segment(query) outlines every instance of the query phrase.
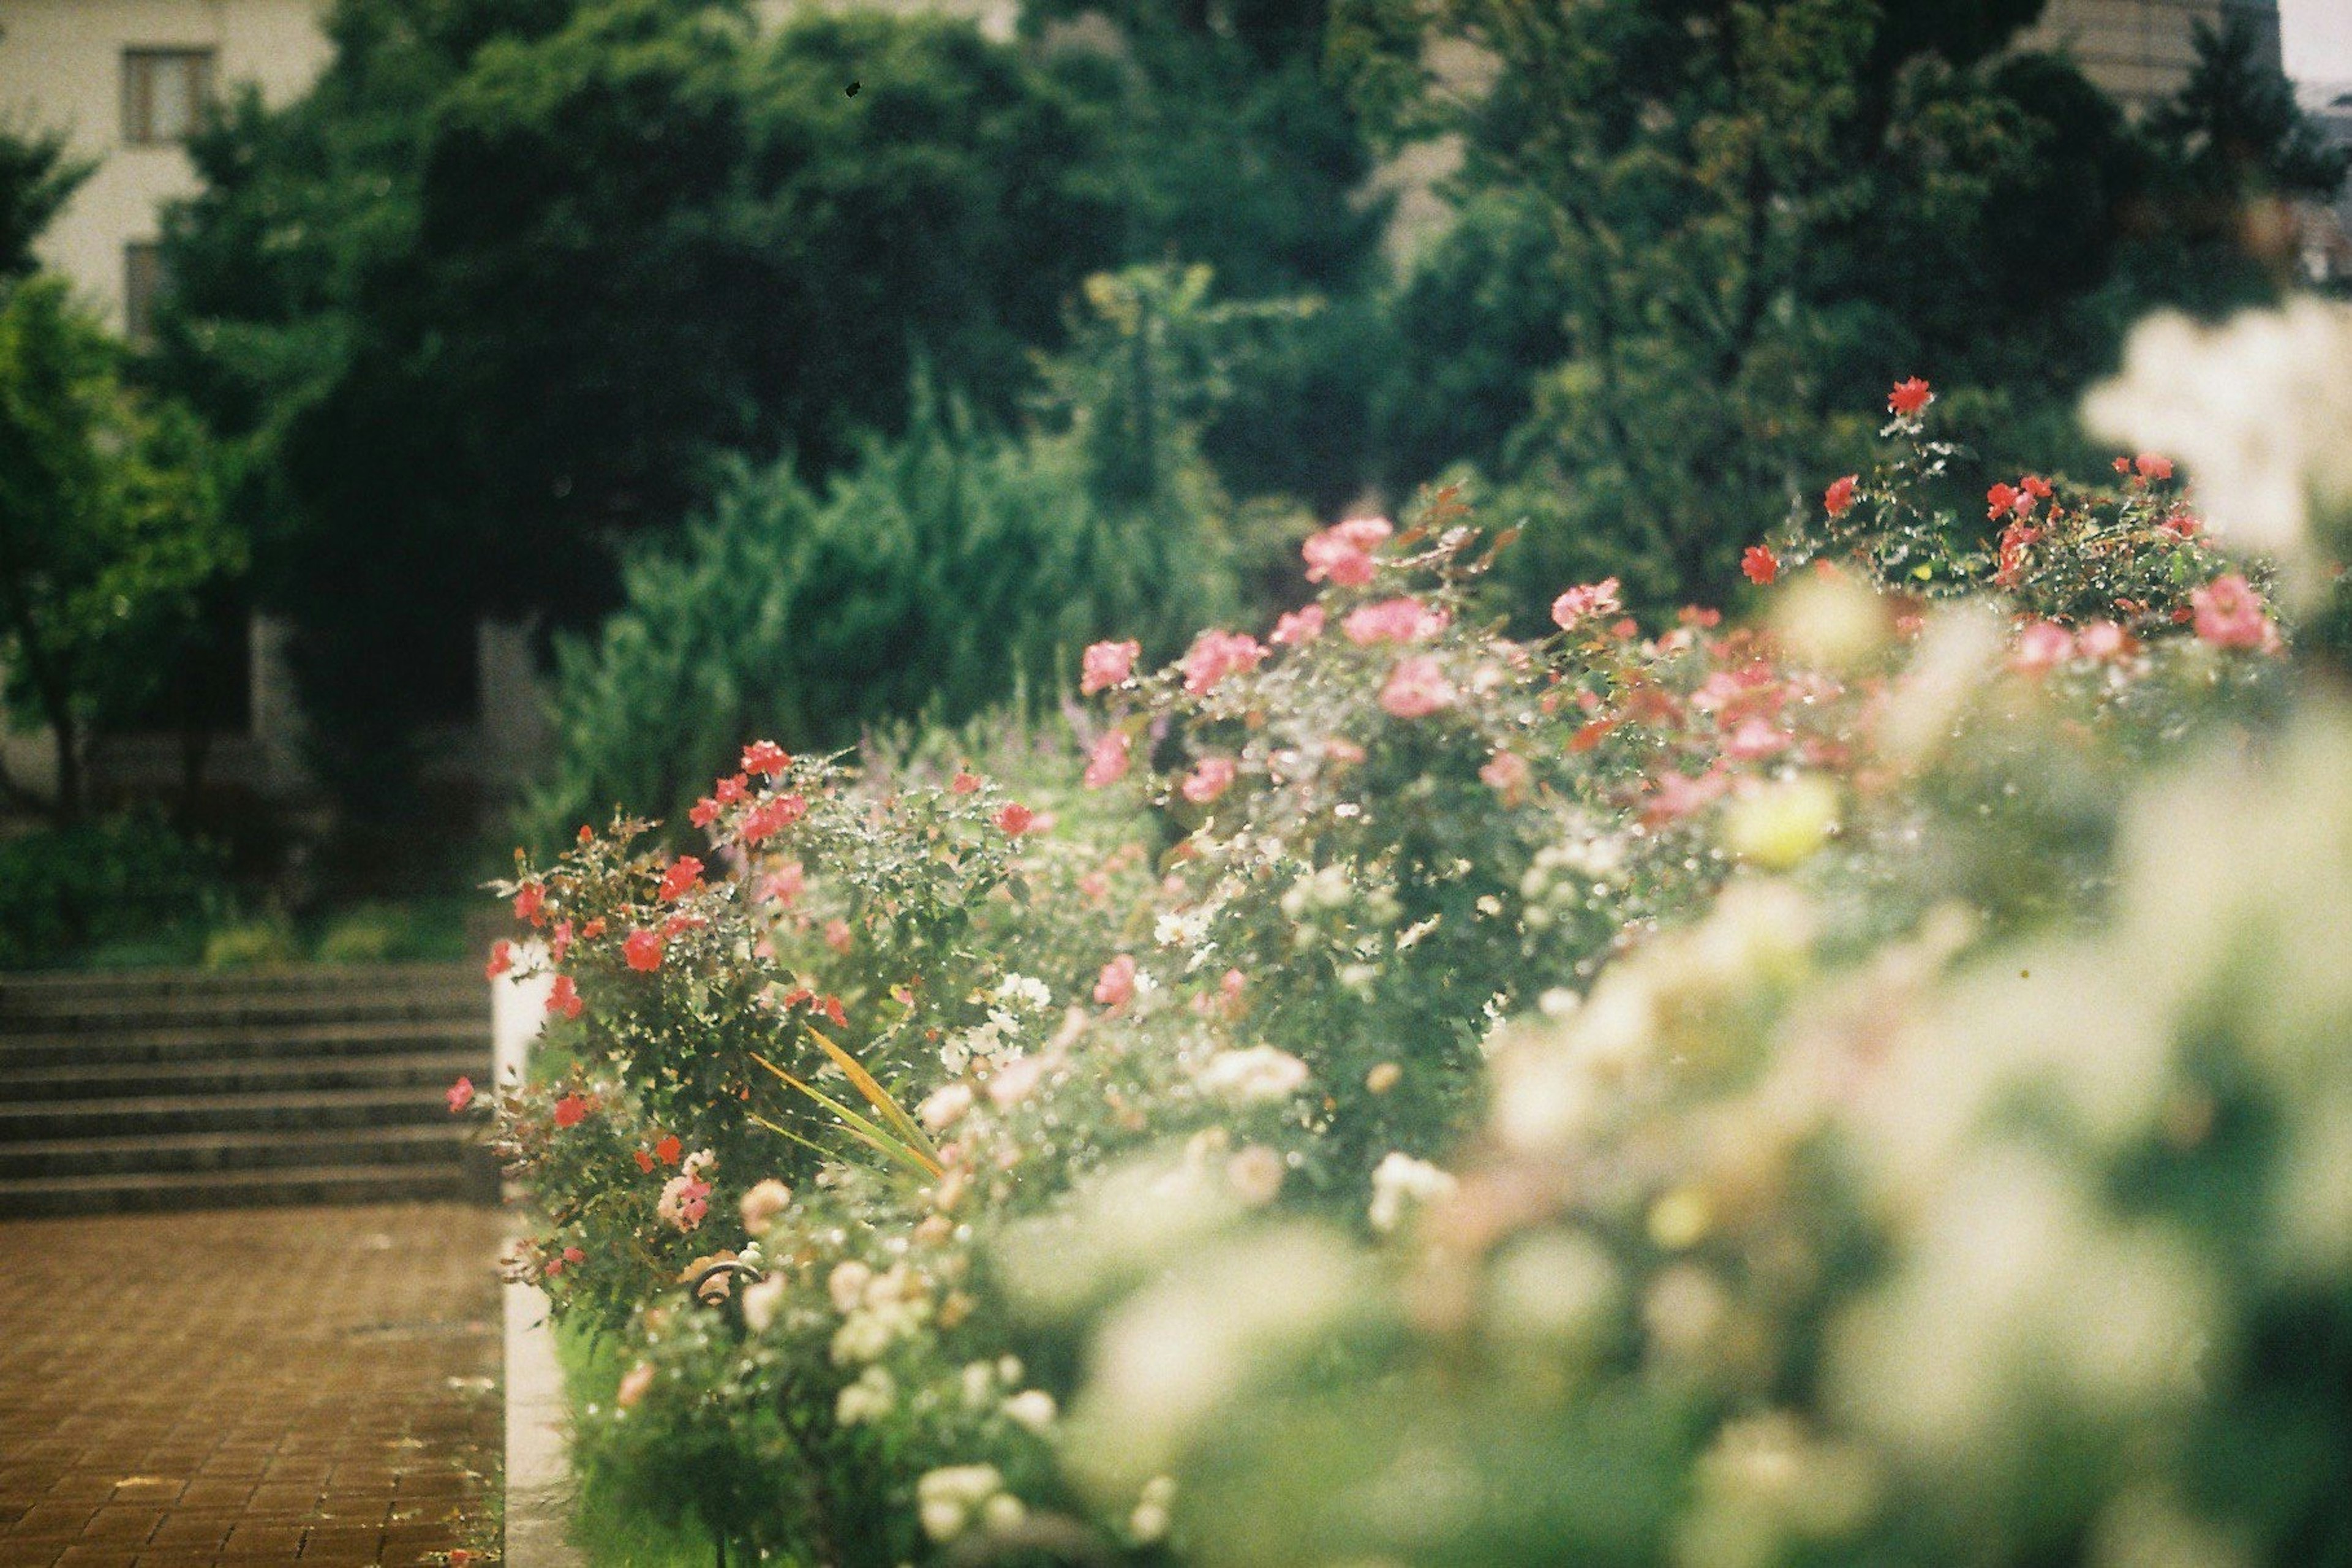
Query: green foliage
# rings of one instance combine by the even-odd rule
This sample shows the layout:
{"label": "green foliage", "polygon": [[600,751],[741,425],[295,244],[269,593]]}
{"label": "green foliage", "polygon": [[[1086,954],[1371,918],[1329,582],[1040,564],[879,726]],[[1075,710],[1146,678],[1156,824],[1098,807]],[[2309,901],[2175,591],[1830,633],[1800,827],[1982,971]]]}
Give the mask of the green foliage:
{"label": "green foliage", "polygon": [[0,970],[51,967],[110,950],[162,947],[167,958],[193,946],[206,921],[226,910],[229,902],[222,855],[206,844],[184,837],[152,815],[134,814],[90,820],[66,828],[42,828],[0,840],[0,885],[7,890],[0,904]]}
{"label": "green foliage", "polygon": [[483,609],[588,614],[611,601],[618,542],[645,525],[666,529],[704,497],[712,451],[790,452],[813,474],[851,456],[856,429],[898,426],[918,354],[983,409],[1011,412],[1024,345],[1052,337],[1064,294],[1112,251],[1095,143],[1060,88],[968,26],[935,19],[807,14],[768,38],[740,7],[656,0],[453,1],[419,16],[403,0],[343,0],[329,19],[337,54],[309,96],[278,110],[245,99],[192,146],[207,187],[171,224],[166,243],[178,288],[159,369],[256,449],[247,504],[270,521],[267,584],[297,622],[293,658],[318,728],[322,773],[347,803],[387,804],[418,722],[462,702],[468,620]]}
{"label": "green foliage", "polygon": [[1232,493],[1246,497],[1280,493],[1327,511],[1346,505],[1373,476],[1370,411],[1392,331],[1377,297],[1382,279],[1379,247],[1391,204],[1366,196],[1373,164],[1370,147],[1342,92],[1321,68],[1322,0],[1287,0],[1221,7],[1125,4],[1102,6],[1052,0],[1024,8],[1024,32],[1043,41],[1055,21],[1091,13],[1118,27],[1122,49],[1112,58],[1074,45],[1048,55],[1045,66],[1097,115],[1115,185],[1122,258],[1129,266],[1171,261],[1211,268],[1226,299],[1307,307],[1259,316],[1255,331],[1226,342],[1227,395],[1202,430],[1203,450]]}
{"label": "green foliage", "polygon": [[[40,277],[1,288],[0,301],[0,658],[6,704],[16,721],[46,724],[58,744],[56,792],[39,804],[63,825],[83,810],[87,749],[95,728],[130,711],[154,689],[178,653],[196,634],[204,591],[243,568],[247,544],[225,510],[219,458],[203,430],[183,406],[140,398],[121,378],[121,346],[74,304],[62,279]],[[0,784],[20,804],[37,801],[30,790],[0,775]]]}
{"label": "green foliage", "polygon": [[[784,465],[731,468],[707,517],[691,526],[684,549],[643,556],[625,574],[627,601],[595,638],[561,644],[554,714],[562,752],[528,813],[528,836],[549,844],[621,801],[652,802],[675,821],[749,733],[776,734],[796,747],[846,745],[877,721],[900,716],[951,725],[1009,700],[1047,700],[1066,683],[1079,647],[1118,630],[1133,630],[1163,654],[1227,600],[1212,488],[1185,437],[1181,398],[1157,416],[1119,394],[1127,345],[1112,327],[1100,388],[1060,382],[1080,399],[1064,433],[1016,442],[983,433],[960,401],[923,393],[902,438],[869,437],[862,460],[818,494]],[[1136,299],[1106,279],[1105,301]]]}
{"label": "green foliage", "polygon": [[282,966],[297,962],[300,954],[292,924],[281,911],[270,911],[253,917],[226,922],[207,932],[200,959],[204,968],[215,970]]}
{"label": "green foliage", "polygon": [[[1399,484],[1468,458],[1497,486],[1496,503],[1530,520],[1520,609],[1531,614],[1548,581],[1613,571],[1646,604],[1718,597],[1729,588],[1736,549],[1801,500],[1799,476],[1855,466],[1873,411],[1837,401],[1832,389],[1924,374],[1945,388],[1956,434],[1995,463],[2088,466],[2070,422],[2080,390],[2113,362],[2126,325],[2156,301],[2221,304],[2277,288],[2287,258],[2244,254],[2246,200],[2262,191],[2316,189],[2327,177],[2277,73],[2260,69],[2242,32],[2206,36],[2204,62],[2180,104],[2144,137],[2068,62],[2000,51],[2041,6],[1782,0],[1762,5],[1632,1],[1537,9],[1486,0],[1345,0],[1334,8],[1333,50],[1391,137],[1463,133],[1468,160],[1454,188],[1465,225],[1427,255],[1403,297],[1406,367],[1383,399]],[[1486,50],[1490,67],[1441,81],[1432,68],[1464,41]],[[1449,321],[1469,352],[1445,355]]]}
{"label": "green foliage", "polygon": [[31,274],[38,266],[32,250],[33,242],[95,167],[66,158],[66,138],[56,132],[25,134],[12,128],[0,127],[0,279],[14,279]]}

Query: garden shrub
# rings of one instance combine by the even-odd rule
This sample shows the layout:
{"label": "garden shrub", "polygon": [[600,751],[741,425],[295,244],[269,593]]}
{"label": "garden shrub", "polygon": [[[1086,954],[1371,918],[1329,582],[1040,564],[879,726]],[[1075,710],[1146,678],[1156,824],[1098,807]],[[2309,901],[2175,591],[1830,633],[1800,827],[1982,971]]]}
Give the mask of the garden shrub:
{"label": "garden shrub", "polygon": [[1286,555],[1305,531],[1281,500],[1257,502],[1234,519],[1202,449],[1204,428],[1233,402],[1243,368],[1314,310],[1310,301],[1213,302],[1209,269],[1159,265],[1088,278],[1067,353],[1041,361],[1030,426],[1015,437],[982,427],[961,399],[919,384],[903,437],[867,437],[857,463],[817,491],[789,464],[727,466],[707,515],[688,529],[682,548],[644,554],[625,573],[625,603],[593,640],[558,640],[556,766],[522,815],[525,837],[544,845],[622,801],[678,814],[745,733],[782,732],[816,745],[845,745],[876,724],[913,719],[952,727],[987,710],[1042,703],[1066,680],[1081,647],[1108,634],[1139,637],[1156,658],[1173,653],[1197,626],[1228,613],[1271,549]]}
{"label": "garden shrub", "polygon": [[155,940],[192,932],[229,903],[224,856],[213,846],[183,837],[153,814],[131,813],[59,828],[37,829],[0,842],[0,970],[56,965],[107,945]]}
{"label": "garden shrub", "polygon": [[632,1505],[791,1562],[1084,1561],[1736,1563],[2326,1561],[2347,1549],[2352,1221],[2338,1181],[2352,1111],[2341,933],[2352,928],[2352,716],[2300,678],[2259,572],[2223,556],[2154,454],[2101,489],[2003,476],[1980,522],[1936,502],[1958,456],[1929,438],[1931,389],[1914,380],[1890,396],[1892,460],[1830,485],[1810,517],[1745,552],[1753,618],[1694,607],[1644,634],[1609,580],[1560,591],[1544,637],[1512,637],[1486,586],[1499,549],[1441,491],[1407,521],[1343,521],[1305,545],[1317,600],[1257,636],[1213,626],[1158,671],[1129,639],[1087,648],[1059,782],[1024,748],[1017,789],[940,742],[864,769],[756,742],[688,810],[706,844],[618,816],[501,887],[533,935],[489,966],[552,969],[560,1072],[497,1092],[499,1142],[541,1211],[514,1265],[633,1363],[582,1430],[603,1479]]}

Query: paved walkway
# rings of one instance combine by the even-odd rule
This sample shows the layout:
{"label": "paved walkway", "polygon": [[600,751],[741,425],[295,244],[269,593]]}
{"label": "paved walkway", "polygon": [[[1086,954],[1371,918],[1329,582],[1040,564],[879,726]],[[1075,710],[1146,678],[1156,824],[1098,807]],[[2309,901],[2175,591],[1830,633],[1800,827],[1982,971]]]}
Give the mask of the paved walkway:
{"label": "paved walkway", "polygon": [[502,1433],[499,1289],[493,1266],[505,1223],[497,1210],[452,1204],[130,1215],[0,1224],[0,1568],[184,1568],[446,1563],[453,1548],[496,1560],[493,1479]]}

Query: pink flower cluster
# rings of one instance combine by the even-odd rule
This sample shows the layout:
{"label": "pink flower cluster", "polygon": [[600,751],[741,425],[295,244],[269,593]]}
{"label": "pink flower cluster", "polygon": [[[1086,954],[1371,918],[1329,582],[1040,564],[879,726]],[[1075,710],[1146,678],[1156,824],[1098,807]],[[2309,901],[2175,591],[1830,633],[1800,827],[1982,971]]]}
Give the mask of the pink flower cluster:
{"label": "pink flower cluster", "polygon": [[1319,605],[1310,605],[1297,611],[1284,613],[1277,619],[1269,639],[1275,646],[1299,646],[1318,640],[1325,629],[1326,613]]}
{"label": "pink flower cluster", "polygon": [[1616,613],[1620,608],[1620,580],[1612,576],[1596,584],[1582,584],[1570,588],[1556,599],[1551,607],[1551,617],[1562,629],[1571,629],[1585,619]]}
{"label": "pink flower cluster", "polygon": [[1179,787],[1185,800],[1197,805],[1204,805],[1216,800],[1234,782],[1238,772],[1234,759],[1221,756],[1209,756],[1202,759]]}
{"label": "pink flower cluster", "polygon": [[1091,748],[1082,781],[1086,788],[1102,788],[1126,776],[1129,770],[1133,736],[1123,729],[1103,732]]}
{"label": "pink flower cluster", "polygon": [[1407,595],[1362,606],[1349,614],[1342,623],[1342,630],[1349,641],[1359,646],[1369,646],[1379,642],[1408,643],[1424,640],[1442,632],[1450,622],[1450,614]]}
{"label": "pink flower cluster", "polygon": [[1119,642],[1098,642],[1087,647],[1082,656],[1081,693],[1087,697],[1119,685],[1129,679],[1140,651],[1139,642],[1129,640]]}
{"label": "pink flower cluster", "polygon": [[1329,581],[1336,585],[1360,587],[1370,584],[1377,567],[1372,552],[1393,533],[1392,525],[1386,519],[1370,518],[1344,521],[1314,535],[1303,543],[1301,553],[1307,566],[1307,576],[1309,582]]}
{"label": "pink flower cluster", "polygon": [[2261,599],[2242,575],[2232,572],[2190,594],[2196,634],[2200,639],[2218,647],[2268,649],[2277,645],[2277,630],[2264,613]]}
{"label": "pink flower cluster", "polygon": [[1137,990],[1136,980],[1137,965],[1131,955],[1122,953],[1116,956],[1102,967],[1093,992],[1094,1000],[1099,1005],[1112,1008],[1122,1007],[1134,999]]}
{"label": "pink flower cluster", "polygon": [[1383,687],[1378,700],[1382,710],[1396,718],[1409,720],[1423,718],[1452,706],[1459,696],[1437,659],[1423,655],[1400,660]]}
{"label": "pink flower cluster", "polygon": [[1212,628],[1200,634],[1181,661],[1185,676],[1184,689],[1191,696],[1205,695],[1230,674],[1253,670],[1266,656],[1267,648],[1250,635]]}

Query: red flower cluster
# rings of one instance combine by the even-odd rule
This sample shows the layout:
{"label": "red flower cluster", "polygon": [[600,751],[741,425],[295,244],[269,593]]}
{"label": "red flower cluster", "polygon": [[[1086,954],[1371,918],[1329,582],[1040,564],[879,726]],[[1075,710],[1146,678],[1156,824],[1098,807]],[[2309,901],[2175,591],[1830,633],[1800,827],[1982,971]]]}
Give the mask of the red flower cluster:
{"label": "red flower cluster", "polygon": [[576,1019],[582,1015],[584,1005],[572,976],[560,974],[555,978],[545,1005],[548,1013],[568,1019]]}
{"label": "red flower cluster", "polygon": [[657,899],[664,902],[676,902],[697,886],[706,868],[698,858],[689,856],[677,858],[666,870],[657,888]]}

